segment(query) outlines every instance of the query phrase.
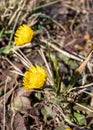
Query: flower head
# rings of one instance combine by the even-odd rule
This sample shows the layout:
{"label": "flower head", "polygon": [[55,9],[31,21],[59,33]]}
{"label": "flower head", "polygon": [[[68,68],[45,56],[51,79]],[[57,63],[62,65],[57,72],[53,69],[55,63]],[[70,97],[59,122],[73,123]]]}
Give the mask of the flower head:
{"label": "flower head", "polygon": [[71,130],[71,128],[67,127],[69,128],[64,129],[67,130]]}
{"label": "flower head", "polygon": [[31,41],[33,37],[34,33],[34,31],[26,24],[24,24],[20,26],[17,30],[15,34],[14,40],[15,44],[20,46],[21,45],[25,44]]}
{"label": "flower head", "polygon": [[35,66],[31,66],[30,65],[29,70],[27,70],[24,74],[23,82],[24,86],[23,86],[25,90],[38,89],[42,87],[43,87],[44,84],[46,80],[47,76],[46,70],[43,68],[37,65]]}

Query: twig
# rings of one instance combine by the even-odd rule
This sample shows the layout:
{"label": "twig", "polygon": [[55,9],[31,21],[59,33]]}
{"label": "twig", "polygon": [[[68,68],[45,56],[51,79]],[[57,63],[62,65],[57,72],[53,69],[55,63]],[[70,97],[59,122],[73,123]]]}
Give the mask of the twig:
{"label": "twig", "polygon": [[8,76],[5,83],[4,92],[5,92],[4,95],[4,121],[3,130],[7,129],[5,128],[6,124],[6,106],[5,108],[6,100],[6,89],[9,77]]}
{"label": "twig", "polygon": [[14,116],[15,118],[16,112],[14,110],[13,113],[11,120],[11,129],[14,130],[13,126],[14,120]]}
{"label": "twig", "polygon": [[46,59],[42,49],[38,50],[38,51],[44,61],[48,71],[50,76],[49,75],[49,79],[48,79],[51,85],[53,85],[52,74],[52,73]]}
{"label": "twig", "polygon": [[82,105],[78,103],[75,103],[76,105],[88,111],[93,113],[93,110],[89,109],[89,108]]}
{"label": "twig", "polygon": [[9,72],[11,72],[22,76],[24,76],[24,74],[17,72],[19,71],[13,70]]}
{"label": "twig", "polygon": [[60,0],[56,0],[52,2],[50,2],[46,4],[40,5],[42,6],[35,7],[31,10],[29,11],[30,13],[34,11],[39,9],[44,8],[57,3],[61,1]]}
{"label": "twig", "polygon": [[[18,53],[18,52],[13,49],[11,49],[18,57],[24,65],[25,65],[28,69],[31,64],[31,63],[32,62],[28,63],[27,59],[24,58],[25,56],[24,57]],[[24,55],[24,54],[23,53],[23,55]]]}
{"label": "twig", "polygon": [[93,93],[88,92],[86,91],[82,91],[85,93],[91,96],[92,97],[93,97]]}
{"label": "twig", "polygon": [[42,38],[40,41],[46,44],[47,45],[48,45],[57,51],[63,54],[64,55],[66,55],[68,57],[78,61],[82,62],[84,58],[83,57],[81,58],[78,57],[72,54],[71,54],[68,52],[59,48],[55,45],[51,43],[46,41],[46,40]]}
{"label": "twig", "polygon": [[18,50],[23,58],[27,61],[29,65],[33,65],[32,64],[29,60],[23,53],[19,48]]}
{"label": "twig", "polygon": [[70,125],[74,126],[78,126],[77,125],[73,123],[69,120],[67,119],[64,113],[63,113],[61,108],[57,105],[53,105],[60,113],[63,118],[65,121],[66,122]]}
{"label": "twig", "polygon": [[23,74],[21,70],[17,67],[6,57],[5,56],[5,60],[7,60],[9,64],[11,64],[16,71],[17,72],[21,74]]}
{"label": "twig", "polygon": [[38,50],[38,51],[45,63],[49,73],[52,78],[52,73],[48,64],[44,54],[42,49]]}
{"label": "twig", "polygon": [[89,88],[87,87],[93,86],[93,83],[91,83],[89,84],[78,87],[75,87],[70,89],[69,92],[75,90],[80,89],[78,90],[82,89]]}

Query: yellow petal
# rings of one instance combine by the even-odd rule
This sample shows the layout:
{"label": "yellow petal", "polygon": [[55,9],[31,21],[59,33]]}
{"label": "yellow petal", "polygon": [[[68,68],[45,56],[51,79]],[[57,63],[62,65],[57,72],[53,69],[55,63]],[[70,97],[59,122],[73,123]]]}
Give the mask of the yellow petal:
{"label": "yellow petal", "polygon": [[43,68],[37,65],[35,66],[30,66],[29,68],[24,74],[23,82],[24,86],[23,86],[25,90],[37,89],[42,88],[45,83],[47,76],[46,70]]}
{"label": "yellow petal", "polygon": [[34,31],[26,24],[24,24],[20,26],[15,33],[14,40],[15,44],[20,46],[21,45],[25,44],[29,42],[31,42],[32,39],[34,35]]}

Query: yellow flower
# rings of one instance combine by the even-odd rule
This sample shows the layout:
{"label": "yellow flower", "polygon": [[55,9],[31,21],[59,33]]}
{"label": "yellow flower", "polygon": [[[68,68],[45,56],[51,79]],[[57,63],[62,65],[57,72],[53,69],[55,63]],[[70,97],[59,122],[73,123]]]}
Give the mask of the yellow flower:
{"label": "yellow flower", "polygon": [[25,44],[29,42],[31,42],[32,38],[33,38],[34,32],[27,24],[24,24],[20,26],[17,30],[15,34],[14,39],[15,44],[20,46],[21,45]]}
{"label": "yellow flower", "polygon": [[67,128],[64,130],[71,130],[71,128]]}
{"label": "yellow flower", "polygon": [[23,82],[24,86],[23,86],[25,90],[38,89],[42,87],[43,87],[44,84],[46,80],[47,76],[46,70],[43,68],[37,65],[35,66],[30,66],[29,68],[24,74]]}

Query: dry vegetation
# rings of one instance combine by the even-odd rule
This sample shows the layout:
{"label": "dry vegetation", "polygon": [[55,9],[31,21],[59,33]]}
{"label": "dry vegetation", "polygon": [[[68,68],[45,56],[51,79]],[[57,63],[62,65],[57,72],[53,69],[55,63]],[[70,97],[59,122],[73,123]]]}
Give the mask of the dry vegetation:
{"label": "dry vegetation", "polygon": [[[3,130],[93,130],[93,57],[92,51],[93,47],[93,0],[1,0],[0,3],[0,129]],[[23,81],[22,83],[23,75],[20,75],[25,72],[27,68],[26,65],[27,61],[34,65],[38,64],[46,69],[48,75],[46,83],[43,88],[39,90],[35,89],[27,91],[23,90]],[[14,34],[17,28],[23,23],[28,24],[34,30],[35,34],[33,40],[29,43],[22,46],[15,46],[14,41]]]}

